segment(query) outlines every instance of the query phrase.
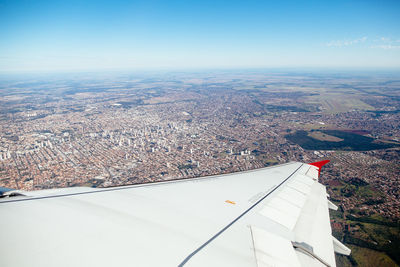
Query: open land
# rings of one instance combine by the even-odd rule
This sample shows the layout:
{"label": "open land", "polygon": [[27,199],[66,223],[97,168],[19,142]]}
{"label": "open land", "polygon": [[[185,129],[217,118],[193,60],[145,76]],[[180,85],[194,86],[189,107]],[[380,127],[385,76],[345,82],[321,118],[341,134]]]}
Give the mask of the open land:
{"label": "open land", "polygon": [[154,73],[86,73],[7,75],[0,76],[0,186],[25,190],[31,190],[75,186],[105,187],[211,175],[246,170],[293,161],[311,162],[326,159],[332,160],[322,171],[321,181],[325,184],[333,202],[339,206],[339,210],[331,214],[333,234],[339,239],[350,245],[353,250],[352,257],[338,257],[338,264],[345,266],[375,264],[382,266],[397,266],[400,262],[400,180],[400,73],[319,73],[249,70],[245,71],[233,71]]}

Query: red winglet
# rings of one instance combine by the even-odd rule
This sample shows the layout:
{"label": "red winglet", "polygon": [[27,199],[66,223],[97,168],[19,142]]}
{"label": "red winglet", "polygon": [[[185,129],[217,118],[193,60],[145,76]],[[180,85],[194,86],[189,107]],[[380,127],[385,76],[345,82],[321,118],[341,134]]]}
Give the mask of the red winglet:
{"label": "red winglet", "polygon": [[319,172],[319,175],[322,167],[323,166],[331,161],[329,160],[324,160],[322,161],[310,163],[308,164],[311,165],[316,166],[318,168]]}

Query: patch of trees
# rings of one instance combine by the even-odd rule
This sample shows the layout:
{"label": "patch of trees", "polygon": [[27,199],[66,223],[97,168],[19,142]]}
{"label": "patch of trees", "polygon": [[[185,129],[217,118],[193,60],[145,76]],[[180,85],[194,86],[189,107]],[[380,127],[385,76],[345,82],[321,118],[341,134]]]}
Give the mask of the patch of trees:
{"label": "patch of trees", "polygon": [[291,134],[285,135],[286,139],[301,146],[302,148],[310,150],[339,150],[360,151],[364,151],[390,148],[399,146],[398,144],[380,143],[376,143],[372,141],[376,140],[373,138],[356,134],[337,130],[321,130],[323,133],[337,137],[343,139],[343,141],[336,142],[328,141],[323,141],[315,139],[309,136],[307,131],[301,130]]}

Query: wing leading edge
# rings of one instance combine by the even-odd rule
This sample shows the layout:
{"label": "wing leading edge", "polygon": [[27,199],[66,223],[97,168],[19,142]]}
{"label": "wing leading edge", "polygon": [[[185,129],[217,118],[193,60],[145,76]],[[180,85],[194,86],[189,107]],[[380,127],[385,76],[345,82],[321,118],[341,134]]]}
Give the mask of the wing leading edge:
{"label": "wing leading edge", "polygon": [[4,241],[0,246],[0,266],[105,266],[110,265],[133,266],[335,266],[334,251],[347,254],[351,251],[331,236],[328,208],[329,204],[324,186],[318,183],[318,167],[295,162],[288,164],[239,173],[193,179],[103,189],[71,188],[47,191],[25,192],[23,196],[0,200],[0,232]]}

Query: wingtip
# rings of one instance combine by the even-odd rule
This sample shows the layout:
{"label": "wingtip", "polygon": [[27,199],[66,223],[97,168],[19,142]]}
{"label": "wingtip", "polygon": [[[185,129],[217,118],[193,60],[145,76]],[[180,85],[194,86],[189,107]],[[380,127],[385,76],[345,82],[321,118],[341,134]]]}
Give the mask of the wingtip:
{"label": "wingtip", "polygon": [[322,160],[324,161],[320,161],[311,163],[308,164],[310,165],[317,166],[315,167],[320,168],[330,162],[330,160]]}
{"label": "wingtip", "polygon": [[331,161],[329,160],[324,160],[322,161],[321,161],[310,163],[307,164],[314,166],[318,168],[318,174],[320,174],[321,168],[325,165]]}

